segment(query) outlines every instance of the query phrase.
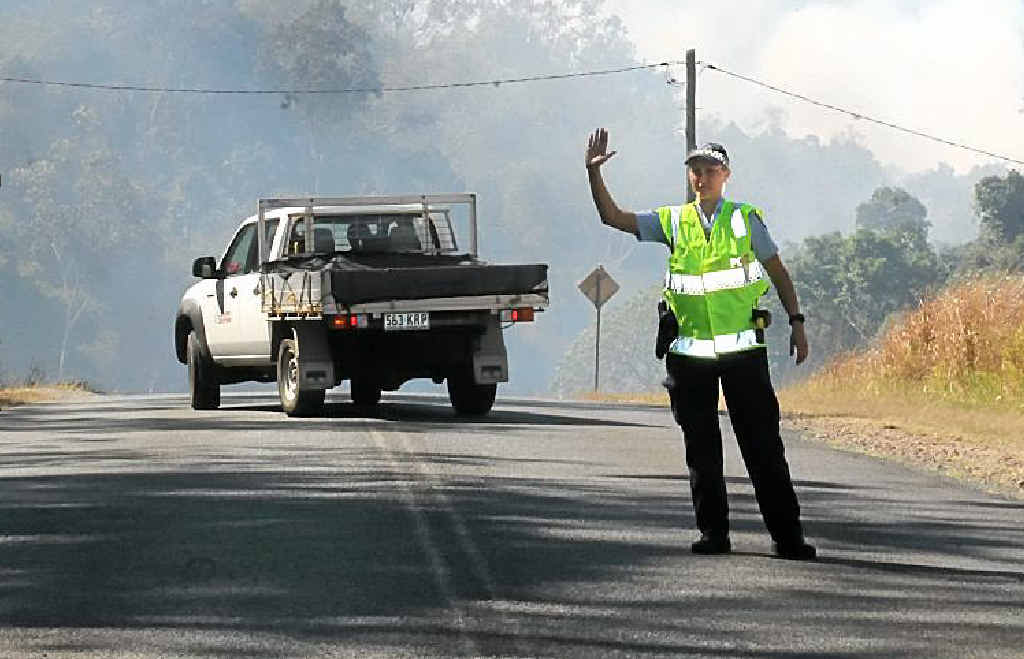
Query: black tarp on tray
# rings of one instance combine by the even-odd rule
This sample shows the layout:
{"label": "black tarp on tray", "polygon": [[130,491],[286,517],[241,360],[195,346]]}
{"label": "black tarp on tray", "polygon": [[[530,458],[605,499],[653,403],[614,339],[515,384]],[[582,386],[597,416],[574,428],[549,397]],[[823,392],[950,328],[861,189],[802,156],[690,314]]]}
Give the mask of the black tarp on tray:
{"label": "black tarp on tray", "polygon": [[[414,268],[385,268],[369,270],[331,270],[331,291],[337,304],[350,304],[397,299],[414,299],[547,292],[547,265],[463,265]],[[543,290],[538,289],[543,283]]]}
{"label": "black tarp on tray", "polygon": [[547,293],[547,264],[508,265],[487,264],[464,256],[448,256],[396,255],[364,256],[336,256],[328,260],[324,257],[273,264],[272,269],[279,272],[321,270],[324,274],[324,293],[331,292],[336,303],[346,305],[400,299],[416,299],[489,295],[511,295],[533,293]]}

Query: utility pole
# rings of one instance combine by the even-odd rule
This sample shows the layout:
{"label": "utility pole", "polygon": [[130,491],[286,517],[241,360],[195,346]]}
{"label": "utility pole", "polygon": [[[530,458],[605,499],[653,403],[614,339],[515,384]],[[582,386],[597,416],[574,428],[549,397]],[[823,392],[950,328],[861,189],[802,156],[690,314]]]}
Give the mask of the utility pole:
{"label": "utility pole", "polygon": [[[597,306],[596,315],[596,329],[595,352],[594,392],[599,392],[600,374],[600,347],[601,325],[601,306]],[[602,277],[596,278],[596,298],[601,300],[601,289]]]}
{"label": "utility pole", "polygon": [[[688,49],[686,53],[685,61],[686,69],[686,85],[685,126],[686,154],[696,148],[696,128],[695,124],[696,110],[696,58],[694,49]],[[687,180],[686,186],[687,194],[687,203],[694,202],[695,194]]]}

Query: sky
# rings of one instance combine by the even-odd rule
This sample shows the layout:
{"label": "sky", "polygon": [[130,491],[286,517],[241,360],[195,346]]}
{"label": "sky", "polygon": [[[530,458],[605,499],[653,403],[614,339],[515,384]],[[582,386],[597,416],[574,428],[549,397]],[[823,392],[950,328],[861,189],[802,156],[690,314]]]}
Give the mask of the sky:
{"label": "sky", "polygon": [[[622,19],[636,43],[639,57],[649,62],[683,58],[686,48],[695,48],[697,59],[855,112],[1024,161],[1024,2],[1009,0],[949,0],[897,2],[876,0],[801,2],[793,0],[755,0],[712,3],[687,0],[607,0],[606,9]],[[992,158],[924,140],[791,99],[712,70],[697,71],[697,115],[735,121],[746,130],[758,131],[778,120],[790,136],[817,135],[825,139],[852,134],[884,164],[910,171],[928,170],[945,161],[962,174],[974,166],[995,162]],[[673,74],[682,80],[686,74],[681,66]]]}

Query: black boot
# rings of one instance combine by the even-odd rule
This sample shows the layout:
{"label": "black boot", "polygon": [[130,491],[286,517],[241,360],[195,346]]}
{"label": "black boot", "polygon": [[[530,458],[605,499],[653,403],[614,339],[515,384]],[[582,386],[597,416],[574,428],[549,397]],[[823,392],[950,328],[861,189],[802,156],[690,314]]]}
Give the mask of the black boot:
{"label": "black boot", "polygon": [[726,554],[731,551],[731,543],[727,533],[706,532],[702,534],[700,539],[691,545],[691,551],[695,554],[707,555]]}
{"label": "black boot", "polygon": [[802,536],[801,537],[782,543],[774,543],[773,547],[775,555],[782,559],[807,561],[816,559],[816,551],[815,547],[807,543]]}

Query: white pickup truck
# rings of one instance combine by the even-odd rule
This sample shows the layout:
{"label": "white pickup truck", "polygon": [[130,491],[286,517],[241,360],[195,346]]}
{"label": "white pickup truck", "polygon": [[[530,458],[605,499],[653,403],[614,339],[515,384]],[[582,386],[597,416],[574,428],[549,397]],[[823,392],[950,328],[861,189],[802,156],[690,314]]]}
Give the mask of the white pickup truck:
{"label": "white pickup truck", "polygon": [[[502,328],[531,320],[549,304],[547,265],[492,265],[479,260],[475,194],[384,196],[380,197],[319,197],[259,199],[256,214],[242,221],[221,258],[203,257],[193,262],[193,275],[201,279],[185,292],[176,318],[174,334],[177,359],[187,365],[191,406],[195,409],[219,408],[221,385],[248,381],[277,382],[282,407],[291,417],[321,414],[327,390],[350,379],[352,401],[359,406],[377,405],[382,391],[393,391],[412,378],[429,378],[438,384],[445,382],[455,411],[467,415],[487,414],[493,405],[497,382],[508,382],[508,366]],[[453,213],[462,212],[470,249],[459,250]]]}

